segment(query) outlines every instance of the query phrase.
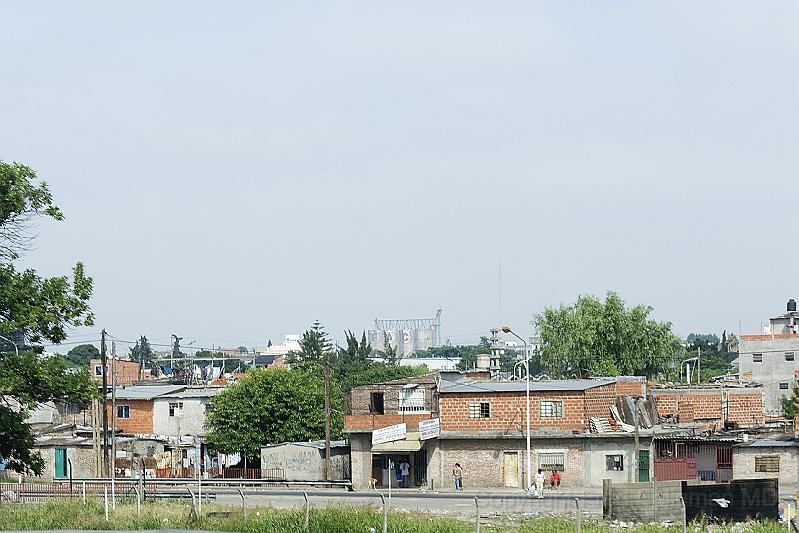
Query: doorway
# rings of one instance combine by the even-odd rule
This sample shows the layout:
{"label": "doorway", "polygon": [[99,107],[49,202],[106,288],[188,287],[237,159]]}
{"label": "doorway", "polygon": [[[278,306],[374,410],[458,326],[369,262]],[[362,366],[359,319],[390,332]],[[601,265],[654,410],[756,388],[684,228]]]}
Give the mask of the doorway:
{"label": "doorway", "polygon": [[503,458],[504,486],[510,488],[519,488],[519,458],[518,460],[519,453],[515,451],[511,452],[506,451]]}
{"label": "doorway", "polygon": [[650,482],[650,454],[649,450],[639,450],[638,467],[638,482]]}
{"label": "doorway", "polygon": [[54,467],[54,474],[56,478],[68,478],[67,448],[55,448],[54,452],[55,454]]}

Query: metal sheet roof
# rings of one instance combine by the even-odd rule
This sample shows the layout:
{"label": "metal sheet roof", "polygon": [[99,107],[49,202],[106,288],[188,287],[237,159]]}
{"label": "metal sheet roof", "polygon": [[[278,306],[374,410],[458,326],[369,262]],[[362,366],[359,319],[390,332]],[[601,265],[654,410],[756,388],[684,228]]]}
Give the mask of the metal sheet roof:
{"label": "metal sheet roof", "polygon": [[167,394],[159,396],[165,398],[207,398],[212,397],[222,392],[222,387],[212,387],[210,388],[192,388],[173,393]]}
{"label": "metal sheet roof", "polygon": [[[478,394],[482,392],[526,392],[526,382],[522,380],[514,381],[484,381],[452,382],[441,379],[439,391],[441,394],[452,393],[473,393]],[[616,382],[616,378],[598,379],[530,381],[530,392],[536,392],[582,391]]]}
{"label": "metal sheet roof", "polygon": [[765,439],[756,439],[747,444],[750,447],[799,447],[799,440],[793,440],[795,439],[787,440]]}
{"label": "metal sheet roof", "polygon": [[[117,387],[116,392],[116,400],[149,400],[161,396],[177,392],[186,388],[186,385],[134,385],[123,387]],[[110,391],[108,395],[109,400],[112,396]]]}

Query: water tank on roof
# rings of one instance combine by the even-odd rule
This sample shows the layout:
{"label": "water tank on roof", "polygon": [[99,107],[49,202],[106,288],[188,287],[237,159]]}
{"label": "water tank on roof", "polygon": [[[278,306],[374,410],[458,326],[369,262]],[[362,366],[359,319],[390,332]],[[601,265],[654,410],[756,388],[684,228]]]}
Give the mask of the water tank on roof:
{"label": "water tank on roof", "polygon": [[790,312],[796,312],[797,310],[797,305],[796,301],[792,298],[787,302],[787,311]]}

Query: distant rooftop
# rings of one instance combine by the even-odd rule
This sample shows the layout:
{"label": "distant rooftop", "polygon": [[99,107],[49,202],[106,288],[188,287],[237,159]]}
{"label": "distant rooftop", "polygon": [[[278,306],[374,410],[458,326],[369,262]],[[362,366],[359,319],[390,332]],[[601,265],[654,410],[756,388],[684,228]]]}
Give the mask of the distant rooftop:
{"label": "distant rooftop", "polygon": [[[131,386],[116,387],[116,396],[117,400],[149,400],[161,396],[178,392],[186,388],[186,385],[131,385]],[[108,392],[108,398],[112,398],[112,393]]]}
{"label": "distant rooftop", "polygon": [[[276,444],[265,445],[261,448],[269,448],[287,445],[292,445],[308,447],[319,449],[325,449],[325,440],[316,440],[314,441],[292,442],[287,442]],[[331,440],[331,448],[343,447],[348,446],[347,440]]]}
{"label": "distant rooftop", "polygon": [[201,388],[188,388],[184,390],[159,396],[159,397],[170,398],[207,398],[215,396],[223,391],[223,387],[205,387]]}

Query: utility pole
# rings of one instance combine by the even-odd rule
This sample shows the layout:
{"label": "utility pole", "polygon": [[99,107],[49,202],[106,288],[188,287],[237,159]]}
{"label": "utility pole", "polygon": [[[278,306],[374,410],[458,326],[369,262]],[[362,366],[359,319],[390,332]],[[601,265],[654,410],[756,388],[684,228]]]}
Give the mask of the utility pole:
{"label": "utility pole", "polygon": [[116,447],[116,421],[117,417],[116,406],[116,381],[117,377],[116,372],[116,346],[115,341],[112,341],[111,358],[112,356],[111,367],[112,397],[112,404],[111,447],[111,466],[112,488],[112,496],[113,508],[115,509],[115,489],[114,485],[115,473]]}
{"label": "utility pole", "polygon": [[330,384],[330,377],[329,354],[325,352],[324,367],[324,390],[325,412],[325,474],[326,480],[331,480],[331,442],[330,438],[331,426]]}
{"label": "utility pole", "polygon": [[102,401],[102,423],[103,427],[102,434],[103,439],[102,443],[103,453],[103,478],[108,475],[109,456],[108,443],[108,405],[107,390],[108,386],[107,377],[107,370],[106,335],[105,329],[103,329],[101,335],[101,350],[102,372],[102,392],[103,396]]}

